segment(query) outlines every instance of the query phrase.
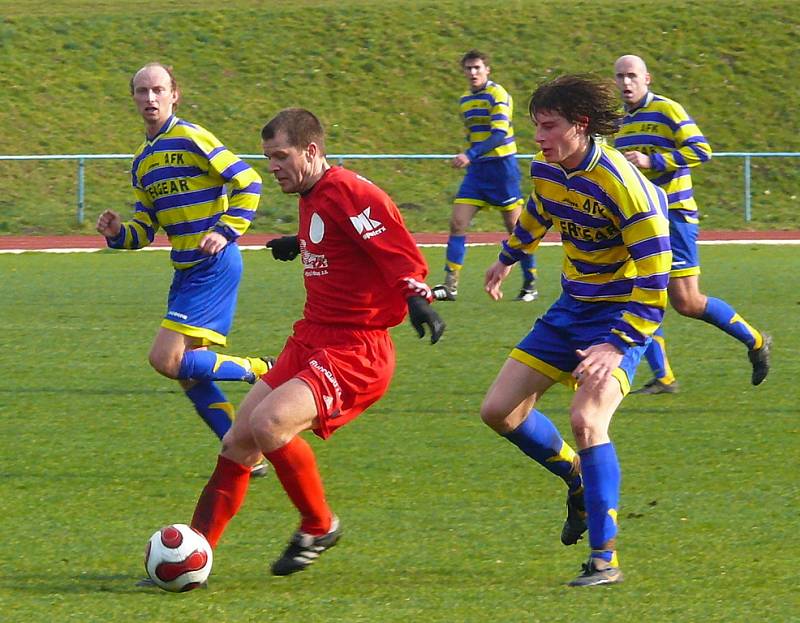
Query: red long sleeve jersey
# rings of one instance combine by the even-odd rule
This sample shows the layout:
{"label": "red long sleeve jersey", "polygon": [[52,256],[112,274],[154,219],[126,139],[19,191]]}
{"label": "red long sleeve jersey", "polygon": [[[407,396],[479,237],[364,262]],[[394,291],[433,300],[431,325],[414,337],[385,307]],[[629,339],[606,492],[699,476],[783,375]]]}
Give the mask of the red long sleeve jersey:
{"label": "red long sleeve jersey", "polygon": [[399,324],[404,318],[407,310],[406,299],[414,294],[430,298],[430,290],[424,282],[427,272],[427,265],[406,227],[398,208],[384,191],[356,173],[339,167],[329,168],[311,190],[300,197],[298,235],[304,272],[304,281],[307,294],[303,317],[313,322],[369,329],[384,329]]}

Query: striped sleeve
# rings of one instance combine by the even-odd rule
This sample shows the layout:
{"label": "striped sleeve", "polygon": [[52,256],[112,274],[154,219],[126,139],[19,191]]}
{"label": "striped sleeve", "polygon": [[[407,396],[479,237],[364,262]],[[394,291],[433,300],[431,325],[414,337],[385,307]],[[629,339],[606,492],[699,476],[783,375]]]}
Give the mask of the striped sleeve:
{"label": "striped sleeve", "polygon": [[154,210],[146,194],[141,188],[134,186],[134,192],[137,200],[133,217],[128,221],[123,222],[119,234],[114,238],[106,238],[108,247],[118,249],[139,249],[147,246],[152,243],[159,226]]}
{"label": "striped sleeve", "polygon": [[667,287],[672,256],[670,243],[666,193],[652,184],[631,165],[625,179],[628,192],[621,192],[616,199],[620,212],[620,222],[623,240],[636,268],[631,294],[625,310],[612,330],[611,342],[624,351],[633,345],[642,345],[651,337],[662,322],[667,303]]}
{"label": "striped sleeve", "polygon": [[234,240],[246,232],[255,216],[260,199],[262,180],[258,173],[248,164],[239,158],[218,141],[212,134],[206,131],[195,139],[199,147],[205,151],[209,164],[209,169],[217,174],[226,183],[230,196],[227,210],[221,215],[215,229],[229,240]]}
{"label": "striped sleeve", "polygon": [[468,157],[473,160],[504,144],[510,132],[512,111],[510,95],[498,85],[494,85],[489,93],[491,97],[491,106],[489,111],[490,119],[489,127],[490,131],[489,137],[472,145],[466,152]]}
{"label": "striped sleeve", "polygon": [[498,259],[507,266],[522,260],[526,255],[533,253],[552,224],[552,220],[544,211],[540,200],[534,190],[529,197],[524,210],[520,214],[520,216],[510,237],[502,243],[502,249]]}
{"label": "striped sleeve", "polygon": [[498,85],[493,90],[492,106],[490,111],[491,119],[490,125],[492,131],[500,131],[506,134],[509,132],[511,125],[512,108],[510,95]]}
{"label": "striped sleeve", "polygon": [[658,171],[674,171],[680,168],[696,166],[711,159],[712,153],[710,145],[695,122],[678,102],[671,102],[669,107],[665,111],[670,120],[674,135],[674,150],[651,154],[651,163],[653,168]]}

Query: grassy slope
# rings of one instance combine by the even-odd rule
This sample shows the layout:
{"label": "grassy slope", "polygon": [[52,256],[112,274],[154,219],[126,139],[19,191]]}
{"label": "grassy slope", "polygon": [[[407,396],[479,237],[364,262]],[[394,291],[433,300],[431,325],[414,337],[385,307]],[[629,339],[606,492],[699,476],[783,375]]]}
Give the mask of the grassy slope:
{"label": "grassy slope", "polygon": [[[634,51],[645,56],[654,77],[654,89],[684,103],[718,151],[800,151],[800,138],[788,123],[800,103],[794,78],[800,71],[797,50],[800,25],[793,2],[743,0],[707,3],[641,1],[540,3],[500,0],[489,17],[475,0],[410,1],[387,3],[359,1],[286,3],[249,0],[204,3],[102,2],[80,0],[4,2],[0,41],[5,68],[0,80],[5,110],[0,153],[131,153],[141,137],[140,124],[126,93],[130,73],[150,59],[173,63],[185,90],[180,114],[208,127],[239,153],[259,153],[258,130],[274,110],[294,104],[316,110],[328,127],[331,153],[452,153],[461,148],[461,129],[455,102],[464,86],[456,61],[465,49],[478,46],[493,54],[494,77],[516,95],[516,120],[522,153],[535,151],[532,128],[525,116],[526,98],[538,82],[562,72],[591,71],[608,75],[618,54]],[[67,231],[74,227],[75,163],[0,163],[0,232]],[[412,230],[443,230],[460,176],[443,162],[395,163],[350,163],[389,189],[403,206]],[[757,161],[754,173],[754,226],[761,228],[796,226],[796,160]],[[707,214],[706,227],[743,227],[741,160],[718,159],[697,172],[699,202]],[[125,161],[89,164],[87,174],[87,219],[108,205],[126,211],[130,203]],[[268,230],[292,228],[294,202],[267,183],[258,228]],[[497,228],[499,219],[493,214],[480,216],[477,227]]]}
{"label": "grassy slope", "polygon": [[[796,383],[800,368],[793,344],[797,344],[796,293],[771,268],[777,261],[795,275],[800,268],[793,247],[704,247],[704,283],[710,292],[734,302],[743,316],[775,336],[774,369],[764,386],[751,388],[744,348],[707,325],[667,315],[672,361],[685,389],[679,396],[627,397],[611,426],[623,468],[620,553],[628,581],[610,590],[569,591],[562,584],[578,572],[587,545],[565,548],[559,542],[564,486],[478,422],[479,403],[510,348],[557,293],[561,249],[549,247],[540,251],[542,301],[528,305],[490,302],[480,290],[481,269],[492,261],[493,248],[474,248],[457,304],[440,308],[449,330],[435,348],[417,340],[407,322],[393,331],[398,351],[397,373],[387,397],[325,444],[312,439],[332,505],[342,518],[346,537],[312,569],[293,578],[269,578],[266,568],[294,527],[297,518],[273,476],[256,483],[217,551],[211,589],[182,596],[136,589],[145,541],[161,524],[188,520],[214,461],[217,445],[174,384],[151,371],[146,360],[171,273],[165,252],[0,256],[6,296],[0,299],[0,314],[14,330],[4,333],[0,350],[0,494],[4,545],[0,549],[0,618],[5,623],[55,621],[215,623],[241,621],[375,622],[604,621],[663,623],[742,620],[743,612],[769,622],[796,620],[796,508],[799,464]],[[302,307],[299,265],[274,262],[264,252],[245,252],[246,270],[230,353],[273,353]],[[566,431],[568,391],[556,386],[541,402],[541,409]],[[237,404],[247,386],[228,383],[224,389]],[[428,249],[428,261],[438,261],[441,249]],[[744,272],[760,275],[742,287]],[[648,378],[643,363],[637,381]],[[517,274],[505,289],[513,292]]]}

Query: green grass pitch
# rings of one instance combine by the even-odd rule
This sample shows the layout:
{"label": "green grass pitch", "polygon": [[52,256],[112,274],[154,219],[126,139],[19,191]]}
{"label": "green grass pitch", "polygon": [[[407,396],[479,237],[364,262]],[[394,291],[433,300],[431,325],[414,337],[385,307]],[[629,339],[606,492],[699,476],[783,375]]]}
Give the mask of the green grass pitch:
{"label": "green grass pitch", "polygon": [[[471,248],[458,303],[438,306],[449,328],[437,347],[418,340],[407,322],[395,329],[399,369],[387,397],[325,444],[313,439],[329,498],[346,531],[341,543],[306,572],[289,578],[271,578],[267,568],[295,527],[297,517],[273,476],[254,483],[243,508],[218,545],[210,590],[178,595],[133,587],[143,573],[143,549],[150,534],[164,524],[189,520],[197,497],[214,464],[218,445],[174,383],[158,376],[147,364],[147,353],[162,313],[171,273],[166,252],[1,255],[0,442],[0,619],[5,622],[60,621],[104,622],[353,621],[649,621],[796,620],[798,462],[797,363],[800,260],[795,246],[702,246],[704,290],[731,302],[745,318],[774,335],[773,371],[763,387],[751,388],[745,349],[712,327],[668,313],[666,324],[672,362],[684,389],[678,396],[627,397],[611,425],[623,469],[619,551],[627,582],[611,588],[579,590],[564,587],[586,556],[586,545],[564,548],[558,540],[563,516],[563,485],[478,421],[479,403],[509,350],[557,294],[561,250],[550,246],[539,253],[541,299],[534,303],[492,302],[482,293],[482,276],[497,249]],[[303,305],[299,265],[275,262],[265,252],[245,251],[246,272],[229,352],[267,355],[278,351]],[[569,391],[556,386],[539,406],[566,433]],[[439,275],[443,249],[427,249],[433,284]],[[238,403],[248,387],[227,383],[228,394]],[[520,277],[515,271],[505,287],[511,299]],[[643,365],[635,384],[649,378]]]}

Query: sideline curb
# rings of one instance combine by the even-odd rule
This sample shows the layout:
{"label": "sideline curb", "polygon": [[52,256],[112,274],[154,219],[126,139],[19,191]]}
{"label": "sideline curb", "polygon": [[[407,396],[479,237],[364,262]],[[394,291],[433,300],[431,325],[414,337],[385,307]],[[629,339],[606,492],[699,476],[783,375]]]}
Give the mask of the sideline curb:
{"label": "sideline curb", "polygon": [[[16,254],[28,252],[66,253],[96,252],[107,248],[100,236],[86,235],[68,235],[64,236],[0,236],[0,254]],[[736,244],[741,245],[793,245],[800,244],[800,230],[758,231],[700,231],[699,244],[704,245]],[[498,245],[507,235],[503,232],[477,232],[468,234],[468,246]],[[244,250],[260,249],[269,240],[285,234],[268,234],[259,233],[244,235],[240,240],[240,248]],[[420,247],[446,247],[448,234],[444,233],[417,233],[412,235]],[[170,249],[169,243],[165,236],[157,236],[153,244],[141,250],[149,251]],[[560,240],[557,234],[549,232],[542,242],[542,246],[560,245]]]}

